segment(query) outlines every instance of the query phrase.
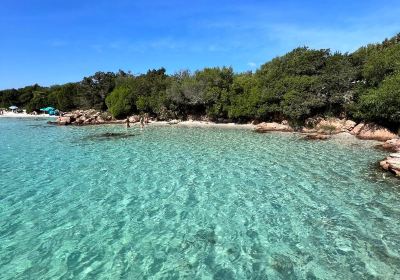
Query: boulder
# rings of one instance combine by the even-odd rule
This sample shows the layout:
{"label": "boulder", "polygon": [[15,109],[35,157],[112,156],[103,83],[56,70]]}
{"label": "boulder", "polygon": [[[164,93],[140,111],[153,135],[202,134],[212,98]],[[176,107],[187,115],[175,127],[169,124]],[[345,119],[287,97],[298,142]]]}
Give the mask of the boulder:
{"label": "boulder", "polygon": [[58,124],[61,125],[67,125],[71,124],[72,120],[73,119],[69,116],[61,116],[63,117],[58,117],[57,120]]}
{"label": "boulder", "polygon": [[381,126],[372,123],[368,124],[364,124],[362,123],[353,128],[354,129],[350,133],[354,135],[361,139],[371,140],[386,141],[395,138],[399,137],[398,136],[387,129]]}
{"label": "boulder", "polygon": [[269,123],[263,122],[255,126],[255,132],[262,133],[273,131],[291,132],[294,131],[292,127],[287,124],[280,124],[275,122]]}
{"label": "boulder", "polygon": [[384,160],[380,162],[380,165],[384,170],[389,171],[393,173],[397,176],[400,176],[400,153],[396,153],[394,157],[391,155],[389,156]]}
{"label": "boulder", "polygon": [[346,120],[344,123],[343,129],[347,131],[348,132],[352,131],[355,127],[356,127],[357,123],[351,120]]}
{"label": "boulder", "polygon": [[91,124],[93,119],[91,118],[85,118],[84,122],[82,123],[85,124]]}
{"label": "boulder", "polygon": [[330,138],[330,136],[325,134],[315,133],[309,133],[311,134],[307,134],[303,139],[310,140],[326,140]]}
{"label": "boulder", "polygon": [[358,135],[365,125],[364,123],[361,123],[357,125],[349,132],[354,135]]}
{"label": "boulder", "polygon": [[388,140],[384,143],[383,143],[381,147],[387,150],[395,152],[400,151],[400,139],[396,138],[398,139],[394,139]]}

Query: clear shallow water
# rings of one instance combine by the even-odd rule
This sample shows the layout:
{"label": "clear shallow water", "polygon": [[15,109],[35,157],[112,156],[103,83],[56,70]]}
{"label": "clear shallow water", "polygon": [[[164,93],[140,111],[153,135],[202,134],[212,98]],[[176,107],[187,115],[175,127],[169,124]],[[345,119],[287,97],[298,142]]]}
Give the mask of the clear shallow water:
{"label": "clear shallow water", "polygon": [[374,164],[386,154],[372,148],[368,141],[339,141],[313,142],[301,140],[294,134],[256,134],[243,129],[148,127],[142,132],[136,128],[127,129],[120,126],[74,127],[58,127],[46,125],[44,120],[0,119],[0,279],[311,279],[398,279],[400,272],[400,182],[389,176],[384,177]]}

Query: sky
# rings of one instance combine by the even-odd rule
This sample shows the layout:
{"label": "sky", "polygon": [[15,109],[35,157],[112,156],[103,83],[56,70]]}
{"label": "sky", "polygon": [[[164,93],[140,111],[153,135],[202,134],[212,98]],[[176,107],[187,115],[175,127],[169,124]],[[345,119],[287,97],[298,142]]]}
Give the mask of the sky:
{"label": "sky", "polygon": [[45,86],[77,81],[98,71],[131,71],[135,74],[143,73],[150,69],[165,67],[170,74],[183,69],[193,70],[217,66],[232,66],[236,72],[255,70],[262,64],[299,46],[307,46],[311,48],[328,48],[333,51],[352,52],[362,45],[379,42],[400,32],[400,4],[398,0],[384,1],[369,0],[271,1],[201,0],[197,1],[159,0],[138,1],[116,0],[110,1],[96,0],[0,0],[0,89],[21,87],[37,83]]}

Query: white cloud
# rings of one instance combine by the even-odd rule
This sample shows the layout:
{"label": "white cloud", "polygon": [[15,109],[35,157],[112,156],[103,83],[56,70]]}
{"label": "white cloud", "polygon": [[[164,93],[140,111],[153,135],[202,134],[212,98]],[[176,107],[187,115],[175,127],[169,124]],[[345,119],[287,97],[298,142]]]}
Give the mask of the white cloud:
{"label": "white cloud", "polygon": [[257,67],[257,63],[253,62],[249,62],[246,64],[252,68],[256,68]]}

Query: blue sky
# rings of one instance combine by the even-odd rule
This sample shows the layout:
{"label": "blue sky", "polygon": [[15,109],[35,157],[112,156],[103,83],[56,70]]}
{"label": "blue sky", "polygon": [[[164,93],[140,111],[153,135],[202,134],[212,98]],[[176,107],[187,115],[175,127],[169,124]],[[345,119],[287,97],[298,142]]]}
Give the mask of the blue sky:
{"label": "blue sky", "polygon": [[194,70],[212,66],[231,66],[237,71],[255,70],[259,65],[298,46],[306,45],[312,48],[329,48],[343,52],[352,51],[365,44],[380,41],[400,32],[400,3],[396,1],[342,1],[251,1],[219,0],[189,1],[168,0],[138,1],[32,0],[0,0],[0,88],[20,87],[35,83],[47,85],[76,81],[97,71],[130,70],[134,73],[141,73],[150,68],[166,67],[169,73],[184,69]]}

